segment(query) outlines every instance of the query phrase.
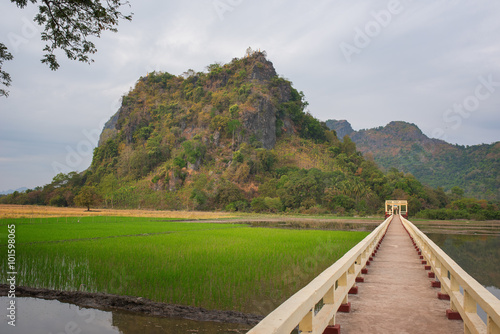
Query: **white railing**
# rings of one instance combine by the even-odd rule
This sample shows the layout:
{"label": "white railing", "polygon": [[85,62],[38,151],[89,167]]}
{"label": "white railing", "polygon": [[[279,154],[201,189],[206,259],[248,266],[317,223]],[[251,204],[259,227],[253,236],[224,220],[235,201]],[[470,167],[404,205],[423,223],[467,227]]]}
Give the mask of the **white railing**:
{"label": "white railing", "polygon": [[[423,258],[431,268],[435,276],[440,281],[441,291],[440,295],[450,299],[450,311],[459,313],[464,323],[464,333],[477,333],[500,334],[500,300],[498,299],[453,261],[450,257],[412,223],[401,217],[402,222],[419,249]],[[487,324],[482,320],[477,313],[477,306],[480,306],[483,311],[487,314]]]}
{"label": "white railing", "polygon": [[[351,288],[355,285],[357,277],[361,275],[362,270],[383,238],[391,221],[393,216],[387,219],[365,238],[331,266],[324,271],[306,286],[287,300],[255,326],[247,334],[288,334],[298,326],[302,334],[321,334],[328,325],[335,325],[335,316],[340,306],[348,302],[348,294]],[[315,306],[322,300],[323,306],[319,312],[315,313]]]}

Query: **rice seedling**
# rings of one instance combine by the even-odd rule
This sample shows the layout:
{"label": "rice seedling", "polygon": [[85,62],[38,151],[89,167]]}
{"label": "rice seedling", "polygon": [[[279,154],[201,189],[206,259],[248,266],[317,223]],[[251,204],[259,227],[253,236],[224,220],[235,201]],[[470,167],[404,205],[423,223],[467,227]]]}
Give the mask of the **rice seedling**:
{"label": "rice seedling", "polygon": [[[142,297],[162,302],[265,314],[278,305],[338,259],[353,246],[366,236],[368,232],[359,232],[254,228],[241,224],[184,223],[121,217],[111,221],[106,221],[56,222],[53,218],[41,223],[19,223],[16,227],[18,279],[18,285],[64,290],[77,290],[83,285],[89,291]],[[6,249],[6,239],[3,235],[0,239],[0,252]],[[0,257],[1,268],[6,267],[6,257]],[[0,276],[2,282],[6,280],[5,271],[1,271]],[[4,228],[5,222],[0,219],[0,228]]]}
{"label": "rice seedling", "polygon": [[[207,223],[207,224],[172,222],[168,219],[129,217],[114,217],[100,216],[98,217],[62,217],[56,218],[16,219],[0,219],[0,228],[5,227],[5,232],[7,224],[16,224],[16,242],[21,243],[51,241],[73,241],[92,238],[143,235],[149,234],[168,233],[185,230],[229,228],[234,225],[227,224]],[[0,244],[7,242],[0,239]],[[0,229],[0,236],[2,232]]]}

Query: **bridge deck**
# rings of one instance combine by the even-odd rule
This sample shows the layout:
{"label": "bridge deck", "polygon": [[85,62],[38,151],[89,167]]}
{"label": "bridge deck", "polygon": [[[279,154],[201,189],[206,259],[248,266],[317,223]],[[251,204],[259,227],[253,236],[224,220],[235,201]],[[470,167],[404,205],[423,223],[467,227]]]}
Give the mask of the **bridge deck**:
{"label": "bridge deck", "polygon": [[368,333],[463,333],[463,321],[447,320],[445,313],[450,301],[442,301],[437,298],[438,289],[431,287],[430,279],[416,252],[408,235],[402,225],[399,218],[395,216],[379,249],[373,261],[368,267],[368,274],[364,275],[365,283],[358,283],[359,289],[358,295],[350,295],[351,313],[337,313],[336,323],[341,325],[341,334]]}

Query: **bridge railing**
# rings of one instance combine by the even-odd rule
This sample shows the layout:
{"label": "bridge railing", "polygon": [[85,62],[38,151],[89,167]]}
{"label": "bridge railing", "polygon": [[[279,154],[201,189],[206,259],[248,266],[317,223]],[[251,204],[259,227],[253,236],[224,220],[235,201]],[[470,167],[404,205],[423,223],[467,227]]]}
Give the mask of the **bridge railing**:
{"label": "bridge railing", "polygon": [[[371,233],[331,266],[324,271],[306,286],[293,295],[248,332],[248,334],[288,334],[298,326],[302,334],[321,334],[328,325],[335,325],[335,316],[340,306],[347,303],[349,290],[356,284],[356,277],[360,276],[362,271],[373,252],[385,234],[393,216],[390,216]],[[323,307],[316,314],[315,307],[322,299]]]}
{"label": "bridge railing", "polygon": [[[440,295],[445,297],[441,299],[450,299],[450,311],[459,313],[464,323],[464,333],[477,333],[500,334],[500,301],[485,288],[467,273],[431,240],[413,224],[407,220],[401,217],[403,224],[416,244],[419,248],[424,259],[431,268],[441,285],[441,291]],[[487,314],[487,324],[482,320],[477,313],[477,306],[480,306],[483,311]]]}

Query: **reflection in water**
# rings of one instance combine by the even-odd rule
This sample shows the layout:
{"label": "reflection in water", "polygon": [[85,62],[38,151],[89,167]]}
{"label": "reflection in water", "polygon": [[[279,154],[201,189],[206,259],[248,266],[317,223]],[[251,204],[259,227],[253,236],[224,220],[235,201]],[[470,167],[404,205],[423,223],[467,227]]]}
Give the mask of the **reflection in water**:
{"label": "reflection in water", "polygon": [[286,222],[272,221],[251,221],[247,223],[254,227],[262,227],[286,229],[315,229],[319,230],[352,231],[373,231],[381,222],[377,220],[371,221],[334,221],[308,220],[306,221],[290,221]]}
{"label": "reflection in water", "polygon": [[[488,236],[464,235],[430,234],[426,234],[431,239],[456,262],[459,266],[480,283],[485,286],[487,290],[500,299],[500,269],[500,241],[500,237]],[[486,314],[478,305],[477,310],[479,316],[486,322]]]}
{"label": "reflection in water", "polygon": [[460,266],[480,283],[485,286],[500,289],[500,261],[500,237],[487,236],[465,235],[429,234],[427,235]]}
{"label": "reflection in water", "polygon": [[[116,334],[121,332],[111,325],[112,321],[111,313],[98,310],[81,308],[75,305],[62,303],[55,300],[45,300],[33,298],[15,298],[17,308],[16,317],[16,327],[11,327],[3,318],[0,324],[0,333],[51,333],[55,334],[66,333],[89,333]],[[0,297],[0,304],[3,310],[9,301],[8,297]]]}
{"label": "reflection in water", "polygon": [[[182,334],[195,333],[214,334],[245,333],[252,327],[247,325],[229,324],[210,322],[201,322],[179,319],[159,318],[128,313],[120,311],[105,311],[83,308],[75,305],[52,300],[19,297],[15,299],[17,308],[16,327],[9,326],[4,318],[0,323],[0,333],[45,333],[59,334],[70,333],[111,334],[161,334]],[[0,297],[0,308],[5,309],[10,300],[6,297]]]}

